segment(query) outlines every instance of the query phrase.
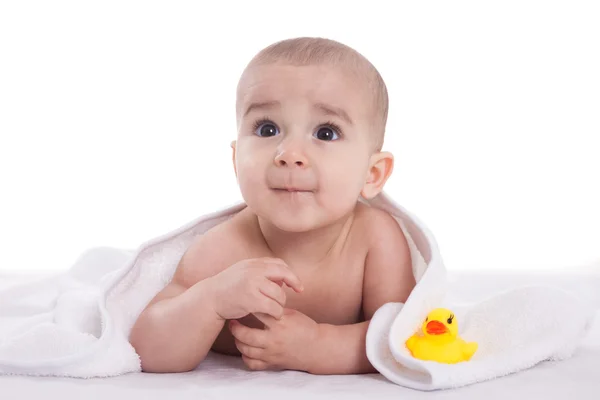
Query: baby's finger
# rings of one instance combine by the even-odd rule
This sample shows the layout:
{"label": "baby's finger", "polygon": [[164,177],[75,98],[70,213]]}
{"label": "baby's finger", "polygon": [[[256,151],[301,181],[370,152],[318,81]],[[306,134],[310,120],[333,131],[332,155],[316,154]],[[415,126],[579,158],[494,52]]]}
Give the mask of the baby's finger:
{"label": "baby's finger", "polygon": [[259,313],[254,313],[253,315],[268,328],[270,328],[278,322],[278,320],[267,314]]}
{"label": "baby's finger", "polygon": [[268,364],[265,362],[261,360],[250,358],[244,355],[242,355],[242,359],[245,364],[250,370],[257,371],[263,371],[268,369]]}
{"label": "baby's finger", "polygon": [[261,259],[278,263],[282,263],[282,264],[286,265],[285,261],[283,259],[276,257],[263,257]]}
{"label": "baby's finger", "polygon": [[257,261],[268,264],[273,264],[282,266],[287,267],[289,267],[285,261],[280,258],[268,257],[264,257],[262,258],[256,259]]}
{"label": "baby's finger", "polygon": [[253,359],[261,359],[261,357],[263,353],[263,349],[256,347],[251,346],[244,343],[238,340],[235,340],[235,345],[242,355]]}
{"label": "baby's finger", "polygon": [[289,267],[276,264],[270,264],[267,268],[265,273],[265,277],[274,282],[283,281],[285,284],[293,289],[298,293],[303,291],[303,286],[297,276]]}
{"label": "baby's finger", "polygon": [[276,301],[265,296],[257,302],[259,303],[255,310],[252,310],[252,313],[261,313],[270,315],[276,319],[280,319],[283,315],[284,307]]}
{"label": "baby's finger", "polygon": [[285,306],[286,300],[286,296],[284,290],[278,284],[274,282],[266,279],[259,289],[262,294],[278,302],[281,306]]}
{"label": "baby's finger", "polygon": [[232,335],[236,339],[250,346],[261,348],[265,348],[266,341],[264,335],[265,337],[265,331],[261,329],[250,328],[246,326],[235,320],[231,320],[229,324],[229,328]]}

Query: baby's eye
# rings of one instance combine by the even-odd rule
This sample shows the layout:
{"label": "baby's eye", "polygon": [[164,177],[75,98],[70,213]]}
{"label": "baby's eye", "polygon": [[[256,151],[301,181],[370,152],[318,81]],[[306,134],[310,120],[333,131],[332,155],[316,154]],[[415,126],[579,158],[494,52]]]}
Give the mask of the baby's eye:
{"label": "baby's eye", "polygon": [[331,141],[335,140],[339,138],[339,134],[333,129],[329,127],[322,127],[318,129],[318,130],[315,134],[316,138],[320,140],[327,141]]}
{"label": "baby's eye", "polygon": [[278,129],[274,124],[266,122],[267,123],[262,123],[257,126],[255,130],[255,132],[258,136],[265,137],[269,137],[277,135],[279,133]]}

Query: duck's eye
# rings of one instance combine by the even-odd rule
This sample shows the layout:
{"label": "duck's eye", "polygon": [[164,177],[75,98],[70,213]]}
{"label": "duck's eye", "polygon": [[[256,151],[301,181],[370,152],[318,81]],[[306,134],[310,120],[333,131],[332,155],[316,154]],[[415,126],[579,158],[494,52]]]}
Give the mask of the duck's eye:
{"label": "duck's eye", "polygon": [[454,315],[452,315],[447,319],[447,323],[449,324],[452,324],[454,317]]}
{"label": "duck's eye", "polygon": [[428,320],[428,317],[426,317],[426,321],[425,322],[429,321]]}

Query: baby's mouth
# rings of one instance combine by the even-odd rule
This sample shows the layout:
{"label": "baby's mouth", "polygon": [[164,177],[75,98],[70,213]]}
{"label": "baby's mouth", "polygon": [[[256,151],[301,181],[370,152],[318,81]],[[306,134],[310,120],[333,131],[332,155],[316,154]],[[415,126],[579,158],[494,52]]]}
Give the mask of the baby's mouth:
{"label": "baby's mouth", "polygon": [[281,188],[272,188],[273,191],[284,193],[286,192],[291,193],[311,193],[314,191],[312,190],[295,187],[283,187]]}

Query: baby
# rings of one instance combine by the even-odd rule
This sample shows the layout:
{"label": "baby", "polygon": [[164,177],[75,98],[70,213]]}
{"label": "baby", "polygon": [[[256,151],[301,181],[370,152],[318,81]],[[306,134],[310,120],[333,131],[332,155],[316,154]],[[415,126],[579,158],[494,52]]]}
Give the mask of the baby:
{"label": "baby", "polygon": [[234,169],[246,207],[230,219],[216,226],[197,238],[182,257],[172,280],[147,306],[132,329],[130,341],[140,356],[142,369],[149,372],[179,372],[192,370],[201,363],[209,351],[240,356],[248,368],[254,370],[299,370],[314,374],[353,374],[375,372],[366,357],[365,338],[369,322],[376,310],[387,302],[404,302],[415,285],[408,244],[397,222],[388,214],[359,200],[373,198],[381,192],[393,169],[393,155],[381,151],[387,118],[388,102],[386,86],[374,66],[358,52],[335,41],[318,38],[297,38],[276,43],[262,50],[250,62],[241,76],[237,91],[237,140],[232,143]]}

